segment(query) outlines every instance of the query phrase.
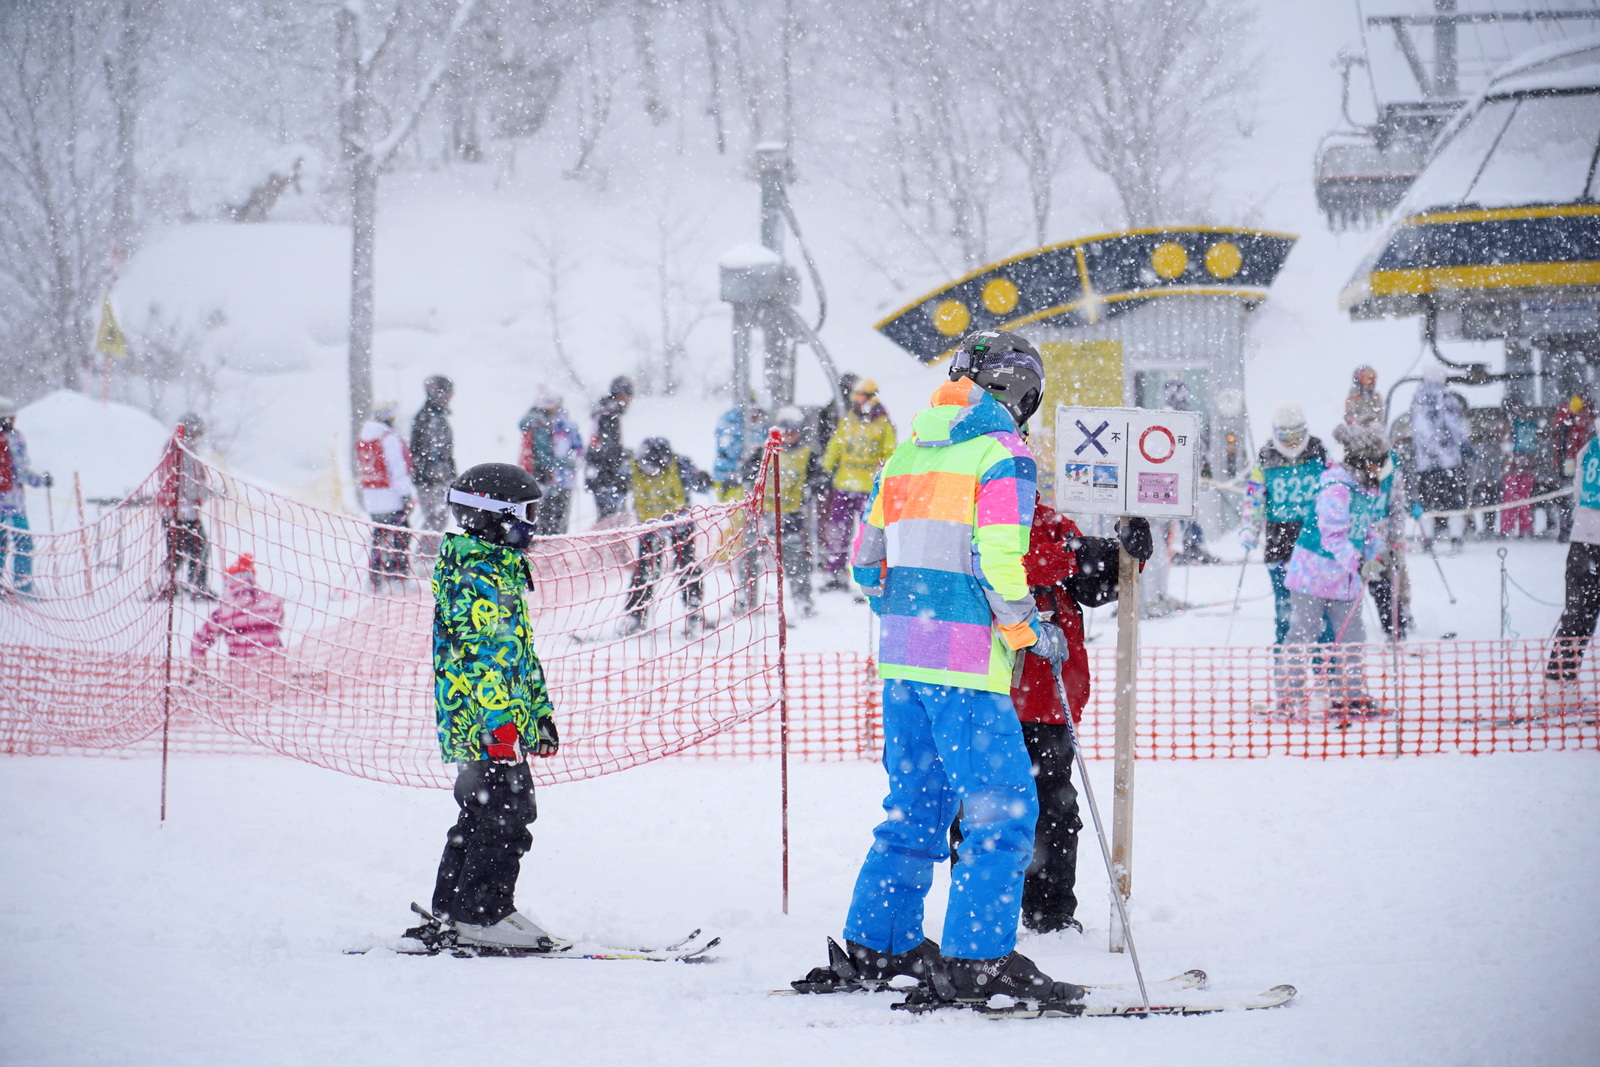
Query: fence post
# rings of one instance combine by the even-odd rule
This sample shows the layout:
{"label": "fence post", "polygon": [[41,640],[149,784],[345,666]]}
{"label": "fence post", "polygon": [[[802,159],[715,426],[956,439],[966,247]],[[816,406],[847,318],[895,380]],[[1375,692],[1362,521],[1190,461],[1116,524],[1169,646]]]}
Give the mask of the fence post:
{"label": "fence post", "polygon": [[[175,610],[177,586],[175,566],[165,586],[167,606],[162,692],[163,709],[159,822],[164,825],[167,809],[171,707],[173,679],[173,648],[175,629]],[[166,503],[169,512],[163,524],[166,544],[161,547],[172,557],[172,531],[176,529],[178,502],[181,496],[181,484]],[[178,446],[175,440],[167,447],[174,452],[173,460],[177,465],[177,481],[182,482],[182,457],[176,453]]]}
{"label": "fence post", "polygon": [[[781,826],[781,889],[783,914],[789,914],[790,878],[789,808],[789,732],[787,690],[787,630],[783,547],[781,481],[778,453],[781,440],[781,432],[774,427],[770,432],[766,446],[767,462],[771,479],[774,523],[775,556],[777,567],[778,650],[780,734]],[[763,492],[761,504],[764,508],[766,498]]]}

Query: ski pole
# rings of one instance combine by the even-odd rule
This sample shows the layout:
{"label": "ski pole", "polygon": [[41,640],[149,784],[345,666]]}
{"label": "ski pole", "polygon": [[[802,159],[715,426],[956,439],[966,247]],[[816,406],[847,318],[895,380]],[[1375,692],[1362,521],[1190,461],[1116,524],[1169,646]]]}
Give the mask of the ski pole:
{"label": "ski pole", "polygon": [[1103,826],[1070,710],[1059,664],[1053,662],[1052,667],[1058,698],[1061,704],[1069,738],[1073,746],[1074,756],[1107,873],[1111,894],[1115,903],[1143,1002],[1143,1007],[1149,1009],[1150,1003],[1124,901],[1117,889],[1117,879]]}
{"label": "ski pole", "polygon": [[1420,517],[1417,522],[1424,546],[1434,563],[1447,593],[1449,603],[1453,605],[1457,603],[1446,578],[1434,547],[1434,540],[1427,532]]}
{"label": "ski pole", "polygon": [[1231,634],[1242,594],[1242,588],[1250,551],[1247,547],[1245,555],[1241,562],[1239,579],[1237,584],[1235,598],[1231,612],[1224,645],[1231,644]]}

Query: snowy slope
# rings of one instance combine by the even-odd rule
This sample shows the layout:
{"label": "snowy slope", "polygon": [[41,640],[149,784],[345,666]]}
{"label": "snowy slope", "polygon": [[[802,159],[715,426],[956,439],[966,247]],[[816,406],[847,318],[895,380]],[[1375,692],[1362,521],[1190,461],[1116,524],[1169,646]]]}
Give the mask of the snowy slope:
{"label": "snowy slope", "polygon": [[[1294,759],[1140,764],[1134,880],[1137,945],[1151,978],[1201,965],[1219,988],[1246,992],[1290,980],[1301,998],[1283,1011],[1190,1019],[996,1023],[962,1015],[910,1018],[871,998],[772,998],[764,994],[822,960],[823,937],[837,932],[881,796],[881,771],[870,765],[797,766],[793,773],[793,900],[788,918],[779,911],[778,769],[772,764],[670,762],[544,791],[518,900],[555,930],[617,941],[672,938],[702,924],[726,937],[722,961],[709,965],[343,956],[408,924],[407,900],[425,899],[453,806],[447,794],[378,786],[273,758],[176,759],[167,826],[156,825],[158,766],[154,761],[0,759],[0,838],[13,861],[0,866],[0,1062],[23,1064],[470,1064],[503,1059],[592,1064],[1030,1063],[1240,1065],[1593,1063],[1600,1048],[1593,887],[1600,872],[1600,785],[1593,753],[1314,762]],[[1130,977],[1127,958],[1106,953],[1105,879],[1088,838],[1079,865],[1086,934],[1026,939],[1022,947],[1059,978],[1106,981]],[[938,936],[944,875],[931,897],[930,929]],[[1094,768],[1101,797],[1109,797],[1109,766]]]}

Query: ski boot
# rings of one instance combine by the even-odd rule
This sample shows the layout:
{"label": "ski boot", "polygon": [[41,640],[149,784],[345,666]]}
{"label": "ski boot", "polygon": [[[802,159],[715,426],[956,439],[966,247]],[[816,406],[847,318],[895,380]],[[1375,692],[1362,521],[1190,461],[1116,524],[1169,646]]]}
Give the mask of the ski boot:
{"label": "ski boot", "polygon": [[1083,930],[1081,922],[1069,915],[1065,916],[1040,914],[1030,916],[1024,915],[1022,922],[1025,928],[1035,933],[1046,934],[1069,931],[1081,934]]}
{"label": "ski boot", "polygon": [[1013,998],[1057,1007],[1082,1003],[1086,994],[1085,987],[1051,979],[1028,958],[1014,951],[1005,956],[986,960],[972,960],[942,957],[930,977],[931,992],[941,1001],[952,1004],[984,1006],[994,995],[1005,995]]}
{"label": "ski boot", "polygon": [[914,977],[919,987],[926,983],[940,957],[938,944],[927,939],[907,952],[891,955],[848,940],[843,948],[831,936],[828,940],[829,965],[813,968],[803,979],[792,981],[790,986],[802,994],[838,993],[860,991],[878,991],[888,987],[893,978],[903,976]]}
{"label": "ski boot", "polygon": [[491,949],[514,950],[527,953],[544,953],[564,951],[573,947],[573,943],[553,936],[519,912],[514,912],[493,924],[477,925],[460,922],[454,923],[457,945]]}

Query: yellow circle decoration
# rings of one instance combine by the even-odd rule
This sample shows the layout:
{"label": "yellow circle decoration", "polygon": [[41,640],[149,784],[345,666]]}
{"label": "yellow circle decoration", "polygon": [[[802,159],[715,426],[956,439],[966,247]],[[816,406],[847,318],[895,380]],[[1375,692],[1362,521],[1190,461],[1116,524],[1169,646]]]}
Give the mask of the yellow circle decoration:
{"label": "yellow circle decoration", "polygon": [[1157,275],[1166,280],[1175,279],[1184,273],[1188,265],[1187,253],[1181,245],[1173,242],[1165,242],[1155,248],[1151,256],[1151,265]]}
{"label": "yellow circle decoration", "polygon": [[932,315],[932,321],[936,330],[944,336],[955,336],[962,333],[970,323],[971,316],[969,310],[958,301],[946,300],[937,306]]}
{"label": "yellow circle decoration", "polygon": [[1242,254],[1235,244],[1227,241],[1221,241],[1209,247],[1204,255],[1204,263],[1209,273],[1218,279],[1227,279],[1236,275],[1242,265]]}
{"label": "yellow circle decoration", "polygon": [[1016,285],[1007,278],[997,277],[984,285],[981,296],[984,307],[996,315],[1008,314],[1018,305],[1019,295]]}

